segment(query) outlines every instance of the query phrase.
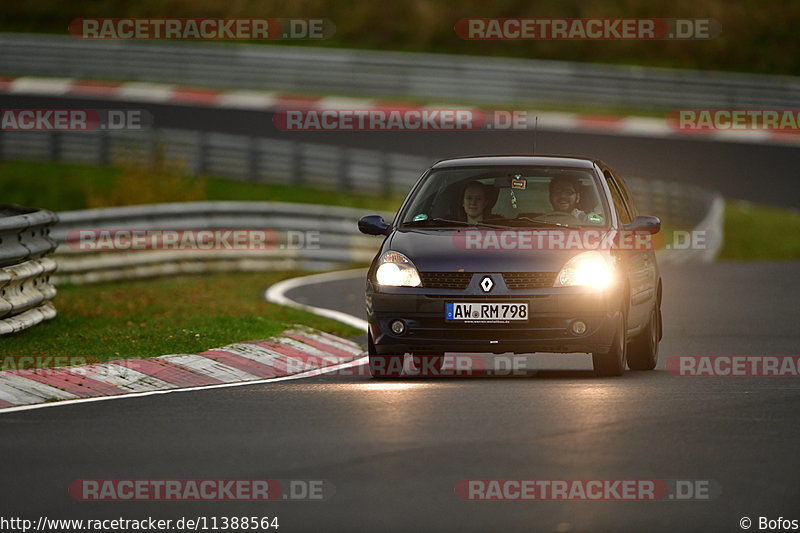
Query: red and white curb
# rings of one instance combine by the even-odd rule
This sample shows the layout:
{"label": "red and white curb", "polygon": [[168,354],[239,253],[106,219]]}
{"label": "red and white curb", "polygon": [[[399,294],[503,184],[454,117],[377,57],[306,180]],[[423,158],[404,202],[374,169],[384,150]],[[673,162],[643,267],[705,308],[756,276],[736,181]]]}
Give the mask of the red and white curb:
{"label": "red and white curb", "polygon": [[[413,103],[333,96],[325,97],[252,90],[218,90],[206,88],[144,82],[119,82],[26,76],[13,78],[0,77],[0,93],[47,96],[84,97],[132,102],[140,102],[268,111],[299,107],[305,109],[366,109],[416,107]],[[672,129],[664,119],[629,116],[625,117],[570,113],[548,112],[528,110],[528,116],[538,116],[540,128],[554,131],[589,132],[645,137],[679,137],[689,139],[714,140],[731,142],[795,144],[800,142],[800,134],[793,132],[782,132],[758,130],[734,130],[689,131]],[[451,109],[463,106],[436,105],[429,108]]]}
{"label": "red and white curb", "polygon": [[323,332],[301,326],[297,326],[272,339],[237,343],[195,354],[176,354],[144,359],[129,359],[84,365],[42,369],[0,371],[0,412],[18,410],[23,406],[43,406],[53,402],[76,401],[145,394],[278,380],[284,378],[314,375],[346,365],[354,365],[365,353],[357,343]]}

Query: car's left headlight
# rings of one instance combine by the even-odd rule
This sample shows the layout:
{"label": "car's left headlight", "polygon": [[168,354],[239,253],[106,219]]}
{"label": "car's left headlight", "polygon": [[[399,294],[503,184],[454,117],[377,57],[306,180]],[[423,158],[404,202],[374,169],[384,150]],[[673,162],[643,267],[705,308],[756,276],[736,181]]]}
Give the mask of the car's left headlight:
{"label": "car's left headlight", "polygon": [[583,286],[601,289],[611,286],[616,281],[616,269],[610,257],[596,251],[585,251],[568,260],[556,277],[554,287],[560,287]]}
{"label": "car's left headlight", "polygon": [[392,251],[388,251],[381,257],[379,266],[376,271],[375,277],[378,284],[384,286],[396,286],[417,287],[421,286],[421,281],[417,270],[413,263],[402,253]]}

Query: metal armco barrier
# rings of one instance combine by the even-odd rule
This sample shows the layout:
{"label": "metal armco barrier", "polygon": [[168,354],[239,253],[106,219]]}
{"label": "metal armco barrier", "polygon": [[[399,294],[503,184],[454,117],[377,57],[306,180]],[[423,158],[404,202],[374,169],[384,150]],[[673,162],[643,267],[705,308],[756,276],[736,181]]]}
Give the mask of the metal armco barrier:
{"label": "metal armco barrier", "polygon": [[[323,145],[181,130],[143,130],[139,131],[58,132],[53,133],[4,132],[0,145],[0,157],[38,160],[46,159],[88,164],[100,164],[126,158],[148,163],[163,153],[168,159],[185,162],[187,171],[205,173],[251,182],[306,185],[337,190],[355,190],[368,194],[405,193],[433,161],[419,156],[370,150],[342,149]],[[60,281],[67,280],[78,283],[179,273],[276,268],[324,269],[370,260],[372,251],[361,246],[378,246],[374,241],[356,233],[355,221],[367,212],[320,206],[303,207],[305,218],[297,213],[297,205],[252,203],[211,202],[195,204],[168,204],[160,206],[141,206],[64,213],[55,235],[60,239],[65,236],[64,229],[123,228],[154,229],[265,228],[280,230],[324,230],[326,239],[318,250],[289,248],[246,253],[221,251],[203,252],[182,252],[146,251],[111,254],[106,252],[73,254],[68,247],[59,247]],[[722,240],[722,214],[721,201],[715,194],[695,186],[650,180],[628,178],[628,182],[642,213],[658,216],[674,228],[691,229],[703,222],[707,246],[704,250],[687,250],[665,255],[665,259],[687,261],[711,261],[720,249]],[[351,242],[361,243],[351,250]]]}
{"label": "metal armco barrier", "polygon": [[56,263],[52,258],[44,257],[55,249],[56,243],[50,236],[50,228],[58,221],[58,217],[52,212],[21,207],[0,205],[0,336],[17,332],[52,318],[57,314],[51,302],[57,292],[49,279],[56,269]]}
{"label": "metal armco barrier", "polygon": [[[359,209],[316,205],[272,202],[217,202],[173,203],[84,210],[59,213],[61,221],[52,234],[60,243],[55,256],[60,267],[55,282],[92,283],[122,279],[132,279],[177,274],[236,271],[293,270],[323,270],[370,262],[381,240],[357,232],[356,220],[366,212]],[[115,230],[119,229],[154,230],[263,230],[274,234],[276,239],[268,249],[192,249],[126,250],[120,251],[82,249],[80,230]],[[392,214],[383,213],[385,218],[391,219]]]}
{"label": "metal armco barrier", "polygon": [[304,185],[339,190],[356,190],[364,194],[405,193],[432,162],[429,158],[398,153],[338,147],[329,145],[176,129],[152,129],[135,131],[49,132],[0,132],[0,159],[15,159],[39,161],[58,161],[82,164],[104,164],[130,160],[147,162],[162,154],[169,160],[183,162],[186,172],[216,175],[252,182]]}
{"label": "metal armco barrier", "polygon": [[[353,190],[374,195],[406,192],[433,161],[425,157],[371,150],[345,149],[316,144],[180,130],[154,130],[136,131],[56,132],[45,133],[3,132],[0,147],[0,156],[7,158],[62,161],[89,164],[100,164],[131,158],[146,164],[162,154],[170,160],[185,162],[187,172],[204,173],[258,183],[296,184],[338,190]],[[111,254],[107,252],[74,254],[69,247],[59,247],[59,281],[67,280],[78,283],[178,273],[299,268],[318,270],[368,261],[377,243],[357,233],[355,222],[365,211],[319,206],[303,206],[303,217],[295,204],[211,202],[194,204],[186,203],[106,209],[64,213],[55,235],[62,240],[66,229],[121,228],[153,229],[264,228],[285,231],[321,230],[325,235],[319,249],[279,249],[256,252],[177,252],[143,251]],[[649,180],[628,178],[628,182],[642,213],[658,216],[673,228],[692,229],[703,221],[707,247],[702,250],[688,250],[664,255],[671,260],[712,261],[722,243],[722,214],[721,201],[712,193],[696,186]]]}
{"label": "metal armco barrier", "polygon": [[[183,162],[188,172],[216,175],[249,182],[303,185],[334,190],[357,191],[363,194],[377,194],[406,193],[433,160],[422,156],[360,149],[348,149],[320,144],[171,129],[138,131],[54,132],[45,133],[17,132],[0,132],[0,159],[52,160],[85,164],[98,164],[132,158],[141,162],[152,161],[159,150],[170,160]],[[662,217],[675,227],[690,228],[703,218],[709,207],[709,191],[693,185],[641,179],[629,179],[629,185],[642,211]]]}
{"label": "metal armco barrier", "polygon": [[788,76],[776,76],[508,58],[264,45],[193,43],[161,43],[122,41],[83,41],[67,36],[6,33],[0,35],[0,69],[1,73],[165,82],[223,87],[252,88],[307,93],[477,102],[496,105],[529,104],[605,106],[624,108],[663,110],[693,108],[793,108],[800,99],[800,78]]}
{"label": "metal armco barrier", "polygon": [[[270,202],[188,202],[60,212],[61,221],[53,233],[59,244],[56,255],[60,270],[55,282],[88,283],[179,274],[234,271],[297,270],[325,270],[367,263],[374,257],[381,239],[358,233],[356,222],[364,214],[373,214],[371,210],[306,204],[293,204]],[[641,212],[665,217],[664,206],[674,206],[675,220],[669,223],[704,233],[706,247],[702,249],[668,250],[660,253],[661,262],[711,262],[721,248],[723,203],[718,195],[695,188],[671,188],[663,182],[628,179],[639,195]],[[81,230],[88,232],[91,243],[92,231],[120,229],[153,230],[199,230],[220,229],[273,231],[280,237],[273,248],[262,250],[233,249],[201,250],[94,250],[81,247]],[[286,238],[291,234],[302,235],[303,243]],[[386,220],[391,220],[392,213],[381,213]]]}

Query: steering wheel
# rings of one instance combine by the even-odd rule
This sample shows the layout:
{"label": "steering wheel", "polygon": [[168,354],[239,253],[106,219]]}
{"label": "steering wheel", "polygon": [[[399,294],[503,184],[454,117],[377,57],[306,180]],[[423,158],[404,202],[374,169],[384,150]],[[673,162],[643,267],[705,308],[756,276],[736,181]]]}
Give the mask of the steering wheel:
{"label": "steering wheel", "polygon": [[568,224],[580,223],[580,220],[578,219],[570,213],[559,211],[554,211],[535,217],[542,219],[552,221],[552,222]]}

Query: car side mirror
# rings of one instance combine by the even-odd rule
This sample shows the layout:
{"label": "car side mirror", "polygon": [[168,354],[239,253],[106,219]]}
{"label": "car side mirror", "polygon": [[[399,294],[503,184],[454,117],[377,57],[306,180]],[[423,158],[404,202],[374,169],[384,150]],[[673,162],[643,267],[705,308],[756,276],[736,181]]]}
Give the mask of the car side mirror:
{"label": "car side mirror", "polygon": [[380,215],[369,215],[361,218],[358,222],[358,228],[362,233],[370,235],[386,235],[390,227]]}
{"label": "car side mirror", "polygon": [[624,226],[625,230],[637,232],[646,232],[651,234],[655,234],[659,232],[661,228],[661,222],[658,217],[650,216],[637,216],[631,223]]}

